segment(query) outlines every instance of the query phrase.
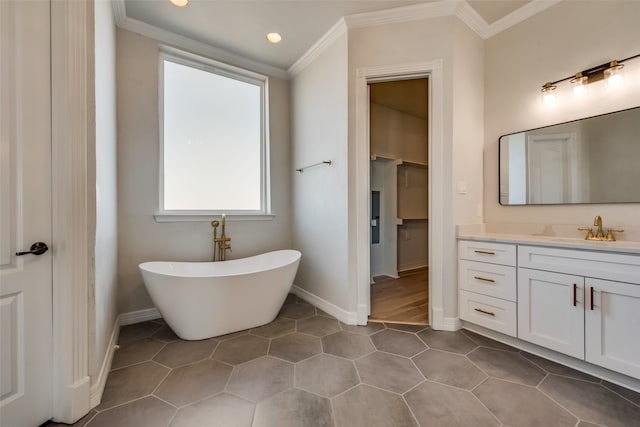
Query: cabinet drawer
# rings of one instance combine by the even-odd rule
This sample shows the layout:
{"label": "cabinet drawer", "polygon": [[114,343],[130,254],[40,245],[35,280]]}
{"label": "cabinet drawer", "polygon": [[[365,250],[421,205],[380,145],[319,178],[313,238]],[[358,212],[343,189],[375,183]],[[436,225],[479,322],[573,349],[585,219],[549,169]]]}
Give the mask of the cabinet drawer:
{"label": "cabinet drawer", "polygon": [[515,302],[517,290],[516,279],[516,267],[464,260],[459,260],[458,272],[459,288],[465,290]]}
{"label": "cabinet drawer", "polygon": [[517,329],[516,303],[466,291],[461,289],[459,292],[459,302],[460,318],[466,321],[515,337]]}
{"label": "cabinet drawer", "polygon": [[512,266],[516,266],[516,246],[512,244],[508,244],[488,242],[476,241],[460,240],[458,246],[458,255],[460,259]]}

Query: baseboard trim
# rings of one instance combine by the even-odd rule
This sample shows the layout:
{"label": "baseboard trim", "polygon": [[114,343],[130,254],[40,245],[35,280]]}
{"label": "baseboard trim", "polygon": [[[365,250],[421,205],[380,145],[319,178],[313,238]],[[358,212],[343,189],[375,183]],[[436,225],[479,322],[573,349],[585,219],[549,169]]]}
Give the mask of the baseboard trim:
{"label": "baseboard trim", "polygon": [[115,321],[104,359],[98,376],[94,384],[90,388],[90,408],[94,408],[100,404],[109,372],[110,372],[114,355],[117,345],[119,334],[121,315],[119,315]]}
{"label": "baseboard trim", "polygon": [[456,317],[444,317],[443,320],[442,325],[442,329],[446,331],[456,331],[461,329],[463,325],[463,324],[460,318]]}
{"label": "baseboard trim", "polygon": [[463,328],[527,352],[566,366],[596,377],[635,391],[640,393],[640,379],[636,379],[587,362],[519,339],[467,322],[462,322]]}
{"label": "baseboard trim", "polygon": [[139,323],[150,320],[154,320],[162,317],[158,309],[154,307],[152,308],[123,313],[119,315],[119,325],[122,326],[134,324]]}
{"label": "baseboard trim", "polygon": [[357,313],[347,311],[293,284],[291,291],[294,295],[313,305],[336,318],[346,324],[353,325],[357,325]]}

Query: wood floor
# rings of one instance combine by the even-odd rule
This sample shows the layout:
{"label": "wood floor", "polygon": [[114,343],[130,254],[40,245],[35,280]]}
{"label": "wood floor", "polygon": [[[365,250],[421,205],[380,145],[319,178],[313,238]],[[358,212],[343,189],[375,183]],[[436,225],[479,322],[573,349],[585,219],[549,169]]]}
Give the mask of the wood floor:
{"label": "wood floor", "polygon": [[371,314],[368,321],[375,322],[385,322],[424,325],[428,324],[428,270],[426,267],[401,273],[399,280],[385,276],[374,276],[374,283],[371,287]]}

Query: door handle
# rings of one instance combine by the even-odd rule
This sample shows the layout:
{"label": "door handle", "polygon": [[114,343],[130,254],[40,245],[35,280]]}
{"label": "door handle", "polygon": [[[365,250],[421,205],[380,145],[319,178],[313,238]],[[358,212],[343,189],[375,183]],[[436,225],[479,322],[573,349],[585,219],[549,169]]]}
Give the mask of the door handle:
{"label": "door handle", "polygon": [[42,242],[37,242],[33,244],[32,244],[29,251],[16,252],[16,256],[21,256],[29,254],[40,255],[41,255],[48,251],[48,247],[46,243]]}

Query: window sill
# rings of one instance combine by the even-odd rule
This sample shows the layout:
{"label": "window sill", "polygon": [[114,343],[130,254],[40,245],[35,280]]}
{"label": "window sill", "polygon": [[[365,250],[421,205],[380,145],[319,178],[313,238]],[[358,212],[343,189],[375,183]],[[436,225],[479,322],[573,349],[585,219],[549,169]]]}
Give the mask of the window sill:
{"label": "window sill", "polygon": [[[189,212],[175,213],[177,212],[154,212],[154,218],[157,223],[164,222],[209,222],[215,220],[219,220],[221,216],[220,214],[216,214]],[[270,214],[226,214],[226,222],[245,221],[256,221],[273,220],[276,215]]]}

